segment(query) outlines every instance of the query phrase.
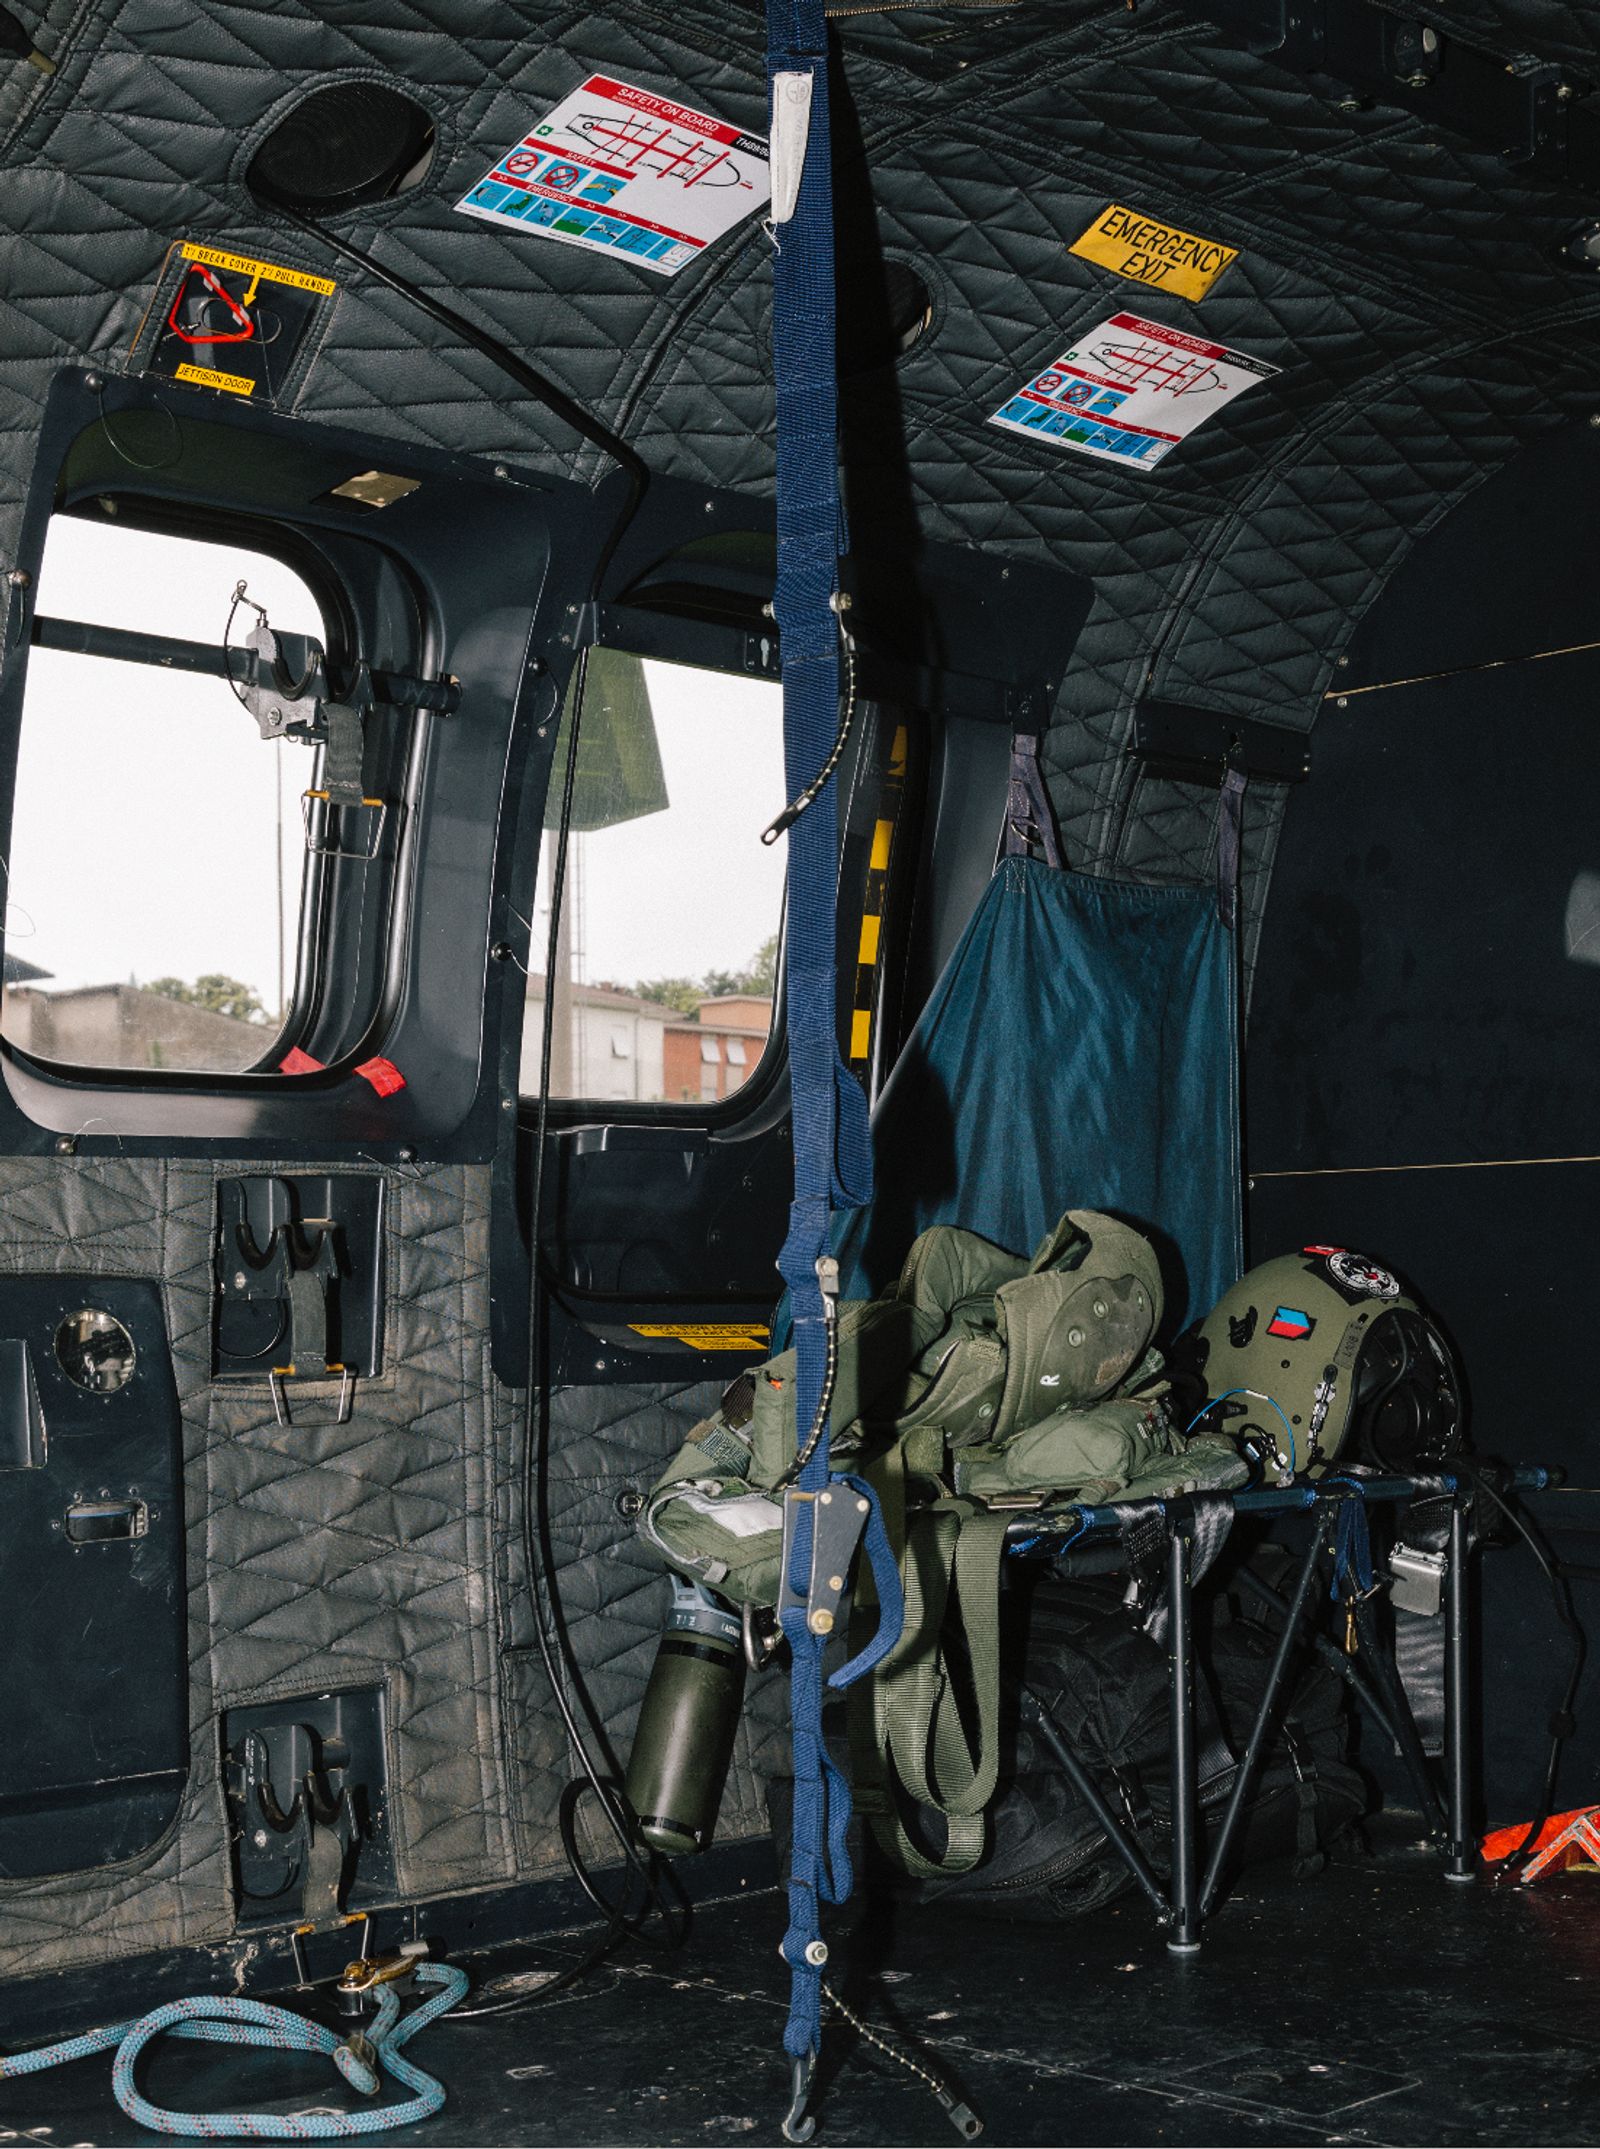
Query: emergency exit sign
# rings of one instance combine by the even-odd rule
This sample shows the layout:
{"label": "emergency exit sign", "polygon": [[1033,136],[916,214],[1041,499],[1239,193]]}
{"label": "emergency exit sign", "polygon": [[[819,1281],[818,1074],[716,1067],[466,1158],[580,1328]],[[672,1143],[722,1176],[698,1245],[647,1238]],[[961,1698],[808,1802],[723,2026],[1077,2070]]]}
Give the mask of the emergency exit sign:
{"label": "emergency exit sign", "polygon": [[1126,206],[1112,204],[1073,244],[1070,251],[1127,278],[1195,301],[1203,298],[1237,257],[1240,251],[1147,216]]}

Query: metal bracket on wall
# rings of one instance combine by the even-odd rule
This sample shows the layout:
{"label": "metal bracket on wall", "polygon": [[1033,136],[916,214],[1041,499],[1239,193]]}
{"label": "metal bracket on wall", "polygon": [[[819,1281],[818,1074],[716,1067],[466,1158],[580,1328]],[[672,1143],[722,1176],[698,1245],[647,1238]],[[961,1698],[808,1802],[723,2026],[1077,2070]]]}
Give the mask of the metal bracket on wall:
{"label": "metal bracket on wall", "polygon": [[1493,150],[1512,164],[1537,171],[1581,191],[1600,194],[1600,96],[1559,66],[1517,51],[1495,50],[1400,12],[1382,0],[1178,0],[1178,4],[1286,69],[1327,80],[1347,93],[1341,101],[1354,110],[1367,102],[1396,106]]}
{"label": "metal bracket on wall", "polygon": [[1145,764],[1147,773],[1211,787],[1219,786],[1227,770],[1233,767],[1255,781],[1288,784],[1304,781],[1311,773],[1311,740],[1309,734],[1218,712],[1151,700],[1135,709],[1132,735],[1127,751]]}
{"label": "metal bracket on wall", "polygon": [[[558,643],[575,650],[595,643],[636,656],[776,679],[782,674],[777,628],[755,629],[624,603],[572,607]],[[1014,731],[1042,728],[1053,700],[1053,682],[1043,678],[1016,682],[911,662],[874,646],[870,632],[854,623],[858,684],[863,697],[958,718],[1003,724]]]}

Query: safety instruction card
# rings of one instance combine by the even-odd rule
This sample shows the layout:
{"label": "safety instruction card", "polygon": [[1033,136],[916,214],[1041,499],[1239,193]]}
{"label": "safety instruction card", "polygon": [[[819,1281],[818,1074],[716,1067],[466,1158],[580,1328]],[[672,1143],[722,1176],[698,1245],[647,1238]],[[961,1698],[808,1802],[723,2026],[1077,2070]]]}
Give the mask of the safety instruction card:
{"label": "safety instruction card", "polygon": [[597,73],[561,101],[456,205],[457,211],[577,246],[617,254],[661,275],[674,275],[726,232],[765,209],[770,195],[767,142],[708,115]]}
{"label": "safety instruction card", "polygon": [[1119,313],[1095,327],[993,413],[990,422],[1053,445],[1147,470],[1235,397],[1281,370],[1271,364],[1135,315]]}

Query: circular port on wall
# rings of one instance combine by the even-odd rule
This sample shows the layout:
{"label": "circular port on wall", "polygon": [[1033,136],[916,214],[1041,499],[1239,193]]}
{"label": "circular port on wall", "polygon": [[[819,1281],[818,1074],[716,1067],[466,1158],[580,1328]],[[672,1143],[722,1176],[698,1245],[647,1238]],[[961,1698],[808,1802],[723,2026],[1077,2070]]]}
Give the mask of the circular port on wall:
{"label": "circular port on wall", "polygon": [[104,1310],[88,1308],[70,1314],[59,1324],[54,1340],[54,1351],[61,1369],[74,1384],[92,1393],[104,1395],[116,1392],[132,1380],[137,1359],[133,1340],[121,1322]]}
{"label": "circular port on wall", "polygon": [[300,100],[276,124],[254,152],[245,178],[256,199],[314,217],[336,214],[381,201],[409,190],[426,174],[434,149],[434,125],[431,116],[409,96],[384,85],[361,79],[325,85]]}

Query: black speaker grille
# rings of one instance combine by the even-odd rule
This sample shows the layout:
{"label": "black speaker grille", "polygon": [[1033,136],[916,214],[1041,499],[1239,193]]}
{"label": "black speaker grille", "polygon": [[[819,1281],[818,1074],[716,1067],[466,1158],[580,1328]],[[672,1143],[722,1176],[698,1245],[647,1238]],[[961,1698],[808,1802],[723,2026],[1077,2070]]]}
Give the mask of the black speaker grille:
{"label": "black speaker grille", "polygon": [[256,151],[247,178],[256,196],[315,216],[358,207],[390,196],[422,157],[432,141],[433,123],[422,107],[401,92],[365,80],[330,85],[310,94],[290,110]]}

